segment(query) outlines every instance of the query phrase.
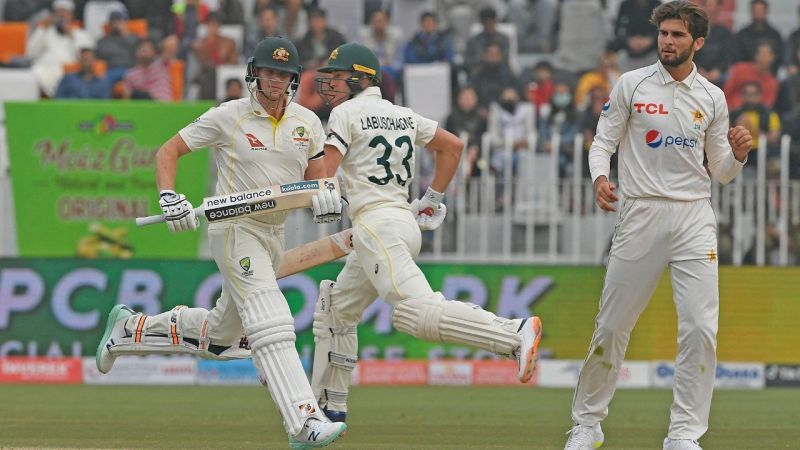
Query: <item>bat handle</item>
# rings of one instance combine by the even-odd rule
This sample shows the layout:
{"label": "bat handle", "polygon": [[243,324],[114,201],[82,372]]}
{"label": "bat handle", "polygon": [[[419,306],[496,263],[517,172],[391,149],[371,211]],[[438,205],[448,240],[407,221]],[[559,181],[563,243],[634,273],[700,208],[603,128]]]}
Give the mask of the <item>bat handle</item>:
{"label": "bat handle", "polygon": [[[140,227],[154,224],[163,223],[166,221],[163,215],[154,215],[150,216],[142,217],[137,217],[135,220],[136,225]],[[194,212],[197,217],[204,217],[204,206],[199,206],[194,208]]]}

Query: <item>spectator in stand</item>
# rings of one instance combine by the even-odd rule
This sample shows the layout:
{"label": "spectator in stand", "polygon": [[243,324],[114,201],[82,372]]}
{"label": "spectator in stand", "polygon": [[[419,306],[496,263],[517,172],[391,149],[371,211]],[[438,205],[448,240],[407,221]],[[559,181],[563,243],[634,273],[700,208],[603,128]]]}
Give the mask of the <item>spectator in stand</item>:
{"label": "spectator in stand", "polygon": [[464,159],[468,176],[479,176],[481,169],[478,163],[480,158],[480,149],[482,137],[486,130],[486,119],[478,112],[478,98],[475,89],[470,86],[466,86],[459,90],[456,103],[451,113],[447,119],[445,129],[458,136],[466,133],[466,152]]}
{"label": "spectator in stand", "polygon": [[788,72],[791,76],[799,72],[800,72],[800,7],[798,7],[798,28],[793,31],[789,36],[787,40],[787,55],[786,59]]}
{"label": "spectator in stand", "polygon": [[776,102],[779,86],[778,82],[771,70],[776,56],[773,49],[772,45],[767,42],[762,42],[756,48],[755,58],[754,62],[740,62],[733,65],[730,70],[729,76],[724,85],[724,91],[730,110],[738,108],[742,103],[741,93],[744,84],[753,81],[760,85],[760,91],[764,104],[772,109]]}
{"label": "spectator in stand", "polygon": [[308,14],[308,31],[304,37],[296,44],[298,52],[303,59],[302,63],[303,69],[315,70],[321,63],[326,62],[332,51],[346,42],[344,36],[336,30],[328,26],[325,10],[320,9],[312,9]]}
{"label": "spectator in stand", "polygon": [[85,48],[80,51],[79,63],[80,67],[78,72],[65,75],[61,80],[54,96],[59,99],[106,99],[110,98],[112,85],[106,77],[98,74],[95,69],[96,58],[95,51],[90,48]]}
{"label": "spectator in stand", "polygon": [[509,38],[505,35],[497,31],[497,13],[491,6],[480,10],[479,16],[482,27],[482,31],[477,35],[468,40],[464,57],[464,61],[465,67],[469,74],[475,73],[481,64],[480,58],[486,48],[490,44],[495,44],[499,46],[507,64],[509,57]]}
{"label": "spectator in stand", "polygon": [[730,66],[734,61],[734,51],[736,40],[729,27],[723,24],[719,18],[721,11],[720,0],[705,0],[705,7],[710,23],[709,32],[701,49],[695,54],[694,61],[700,73],[711,82],[720,87],[724,84],[725,76]]}
{"label": "spectator in stand", "polygon": [[550,110],[548,116],[539,118],[537,126],[539,133],[539,146],[543,152],[550,153],[554,151],[552,139],[557,132],[559,138],[559,173],[562,177],[566,175],[567,163],[572,160],[574,142],[578,129],[578,112],[574,105],[572,90],[569,84],[562,82],[557,82],[550,103]]}
{"label": "spectator in stand", "polygon": [[136,57],[135,58],[136,48],[139,41],[139,37],[129,32],[126,24],[127,18],[124,12],[120,11],[114,11],[110,14],[108,23],[109,29],[108,34],[99,40],[97,46],[97,56],[101,59],[106,61],[107,65],[106,77],[112,85],[121,80],[127,70],[135,65]]}
{"label": "spectator in stand", "polygon": [[136,52],[137,63],[134,67],[127,71],[123,79],[124,89],[124,97],[130,99],[148,99],[164,101],[171,101],[173,95],[168,62],[162,58],[158,58],[155,45],[152,41],[146,39],[140,41]]}
{"label": "spectator in stand", "polygon": [[779,32],[767,22],[768,8],[768,4],[766,0],[752,0],[750,4],[750,9],[752,21],[749,25],[741,29],[736,35],[736,61],[754,61],[758,46],[763,42],[768,43],[772,48],[775,57],[773,61],[771,69],[773,74],[776,74],[781,64],[784,53],[784,46],[782,38]]}
{"label": "spectator in stand", "polygon": [[[705,9],[709,17],[710,24],[718,24],[726,27],[729,31],[733,31],[733,25],[736,8],[736,4],[737,0],[689,0],[693,3]],[[709,6],[713,1],[714,5]]]}
{"label": "spectator in stand", "polygon": [[387,11],[383,9],[378,9],[372,12],[369,22],[369,27],[359,30],[359,42],[374,52],[379,59],[383,75],[382,79],[386,80],[386,73],[395,80],[399,79],[401,69],[402,35],[397,28],[389,26],[389,16]]}
{"label": "spectator in stand", "polygon": [[42,10],[47,10],[51,2],[47,0],[6,0],[4,7],[3,20],[10,22],[26,22]]}
{"label": "spectator in stand", "polygon": [[[769,107],[765,106],[762,97],[761,86],[755,80],[742,84],[741,89],[742,104],[731,112],[731,120],[732,126],[741,125],[748,129],[752,137],[753,147],[758,148],[760,138],[766,136],[768,149],[772,151],[776,150],[779,144],[781,133],[781,122],[777,113]],[[757,158],[751,158],[747,165],[753,167],[757,165]]]}
{"label": "spectator in stand", "polygon": [[270,6],[260,10],[258,17],[258,23],[256,27],[251,30],[245,42],[245,55],[252,55],[255,48],[258,43],[265,38],[270,37],[277,37],[282,35],[279,23],[278,10],[274,7]]}
{"label": "spectator in stand", "polygon": [[[800,71],[793,71],[781,82],[779,90],[778,99],[775,105],[775,111],[782,115],[785,115],[794,109],[800,108]],[[800,47],[797,50],[797,57],[800,58]],[[789,122],[784,119],[785,124]]]}
{"label": "spectator in stand", "polygon": [[542,114],[542,109],[546,110],[552,96],[554,90],[555,84],[553,80],[553,67],[548,61],[541,61],[534,66],[532,80],[525,84],[526,88],[525,91],[527,100],[534,105],[535,110],[538,116]]}
{"label": "spectator in stand", "polygon": [[617,65],[616,54],[612,52],[607,52],[598,58],[598,63],[595,69],[584,74],[579,79],[575,91],[575,99],[574,103],[577,109],[581,111],[585,110],[589,106],[590,100],[590,93],[594,88],[600,87],[608,93],[616,82],[620,75]]}
{"label": "spectator in stand", "polygon": [[228,64],[237,64],[239,55],[234,40],[220,34],[221,21],[216,13],[209,13],[206,24],[206,35],[194,42],[193,49],[200,68],[197,78],[200,88],[200,99],[216,99],[216,71],[218,66]]}
{"label": "spectator in stand", "polygon": [[624,51],[619,56],[618,64],[621,71],[625,72],[639,68],[653,63],[656,58],[657,39],[657,28],[650,21],[652,11],[662,3],[658,0],[624,0],[620,5],[614,29],[614,40],[611,48],[616,51]]}
{"label": "spectator in stand", "polygon": [[[490,113],[488,126],[492,139],[492,154],[490,163],[492,170],[499,174],[503,174],[510,163],[512,173],[516,173],[518,157],[518,152],[532,150],[529,145],[528,135],[535,130],[533,106],[527,102],[522,102],[516,89],[512,88],[504,88],[498,97],[499,101],[492,105],[492,112]],[[511,147],[511,162],[507,158],[507,145]],[[502,207],[502,203],[498,205]]]}
{"label": "spectator in stand", "polygon": [[173,17],[171,9],[173,2],[172,0],[123,0],[131,19],[146,19],[148,26],[148,38],[159,41],[173,32]]}
{"label": "spectator in stand", "polygon": [[179,39],[180,43],[178,55],[180,59],[186,60],[197,38],[199,25],[205,21],[208,13],[207,7],[198,0],[180,0],[172,5],[171,9],[173,13],[173,32]]}
{"label": "spectator in stand", "polygon": [[519,90],[519,82],[517,78],[511,70],[503,54],[500,46],[494,43],[492,43],[487,46],[482,55],[481,62],[475,74],[470,80],[470,84],[475,87],[478,98],[478,102],[481,108],[487,108],[491,102],[495,102],[500,98],[500,94],[507,88],[515,90]]}
{"label": "spectator in stand", "polygon": [[[261,11],[265,8],[273,8],[279,11],[279,18],[283,13],[284,19],[284,23],[281,28],[287,36],[294,36],[295,32],[300,10],[303,8],[304,0],[256,0],[253,6],[253,16],[258,17]],[[316,5],[318,1],[312,1],[310,4]],[[303,52],[297,49],[301,56],[304,55]]]}
{"label": "spectator in stand", "polygon": [[77,61],[81,48],[94,48],[95,42],[88,33],[73,24],[73,13],[75,6],[72,0],[55,0],[52,7],[54,12],[39,22],[27,41],[26,55],[32,62],[33,73],[43,94],[48,97],[52,97],[63,74],[63,65]]}
{"label": "spectator in stand", "polygon": [[228,78],[225,83],[225,95],[222,103],[238,99],[245,97],[243,96],[244,91],[242,83],[240,79],[236,78]]}
{"label": "spectator in stand", "polygon": [[423,12],[420,17],[420,31],[416,33],[404,49],[404,62],[407,64],[430,63],[435,62],[446,62],[452,64],[454,55],[453,45],[451,40],[447,34],[439,29],[438,21],[436,15],[431,12]]}
{"label": "spectator in stand", "polygon": [[219,15],[220,20],[222,24],[240,25],[244,25],[244,12],[240,0],[219,0],[219,5],[215,12]]}

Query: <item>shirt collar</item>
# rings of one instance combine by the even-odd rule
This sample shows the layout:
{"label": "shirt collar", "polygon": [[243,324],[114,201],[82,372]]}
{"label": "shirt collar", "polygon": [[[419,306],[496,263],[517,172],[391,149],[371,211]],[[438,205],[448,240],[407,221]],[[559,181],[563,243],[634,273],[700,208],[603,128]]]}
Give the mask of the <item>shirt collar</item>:
{"label": "shirt collar", "polygon": [[354,98],[362,97],[373,97],[382,98],[382,95],[379,87],[374,86],[370,86],[362,91],[363,92],[358,93]]}
{"label": "shirt collar", "polygon": [[[250,103],[253,111],[256,116],[263,117],[271,117],[257,100],[255,94],[250,94]],[[284,114],[281,120],[294,115],[294,111],[293,102],[289,102],[286,107]]]}
{"label": "shirt collar", "polygon": [[673,78],[660,61],[656,61],[656,67],[660,74],[662,78],[663,84],[669,84],[673,82],[681,83],[690,88],[692,87],[697,75],[697,69],[696,65],[692,62],[692,70],[688,76],[684,80],[679,82]]}

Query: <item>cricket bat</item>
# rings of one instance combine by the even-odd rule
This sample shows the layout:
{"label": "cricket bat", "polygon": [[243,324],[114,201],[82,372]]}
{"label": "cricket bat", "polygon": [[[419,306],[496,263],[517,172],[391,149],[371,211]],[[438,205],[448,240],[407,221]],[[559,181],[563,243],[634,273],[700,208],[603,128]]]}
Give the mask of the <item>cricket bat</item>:
{"label": "cricket bat", "polygon": [[[337,178],[332,177],[315,180],[311,180],[272,186],[265,188],[203,198],[202,204],[194,209],[196,216],[205,218],[209,223],[227,220],[245,216],[253,216],[295,209],[311,207],[311,199],[318,191],[326,189],[338,190],[341,194]],[[163,214],[136,218],[136,226],[142,226],[166,222]]]}
{"label": "cricket bat", "polygon": [[349,228],[342,231],[315,241],[310,242],[291,249],[285,252],[282,263],[276,275],[277,279],[292,275],[327,262],[333,261],[342,257],[348,254],[352,251],[352,229]]}

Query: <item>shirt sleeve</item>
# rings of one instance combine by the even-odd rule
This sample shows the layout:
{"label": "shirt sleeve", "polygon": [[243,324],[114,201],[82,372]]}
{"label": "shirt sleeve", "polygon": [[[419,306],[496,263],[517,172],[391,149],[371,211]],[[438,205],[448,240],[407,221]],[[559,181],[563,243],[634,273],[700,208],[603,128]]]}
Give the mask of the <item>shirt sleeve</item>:
{"label": "shirt sleeve", "polygon": [[337,107],[333,109],[328,121],[328,130],[324,145],[331,145],[335,147],[344,155],[346,154],[352,141],[349,124],[346,113],[342,108]]}
{"label": "shirt sleeve", "polygon": [[617,82],[604,106],[598,122],[594,139],[589,150],[588,161],[592,182],[600,176],[609,176],[611,158],[616,151],[618,145],[627,128],[628,120],[630,116],[629,102],[624,92],[624,85],[627,80],[623,78]]}
{"label": "shirt sleeve", "polygon": [[219,144],[221,137],[220,125],[223,114],[222,107],[213,107],[196,119],[191,123],[179,131],[179,134],[189,148],[193,151],[197,149],[215,147]]}
{"label": "shirt sleeve", "polygon": [[745,163],[736,160],[727,138],[729,122],[729,115],[727,105],[723,96],[719,96],[719,98],[715,98],[715,115],[705,133],[705,150],[707,157],[709,170],[713,178],[721,183],[726,184],[733,180]]}
{"label": "shirt sleeve", "polygon": [[314,120],[312,124],[311,136],[312,142],[308,149],[307,156],[308,160],[316,160],[322,158],[324,154],[325,134],[324,130],[318,117],[314,114]]}
{"label": "shirt sleeve", "polygon": [[427,118],[415,113],[414,116],[416,124],[417,130],[415,144],[418,147],[426,147],[434,137],[439,124],[435,121]]}

